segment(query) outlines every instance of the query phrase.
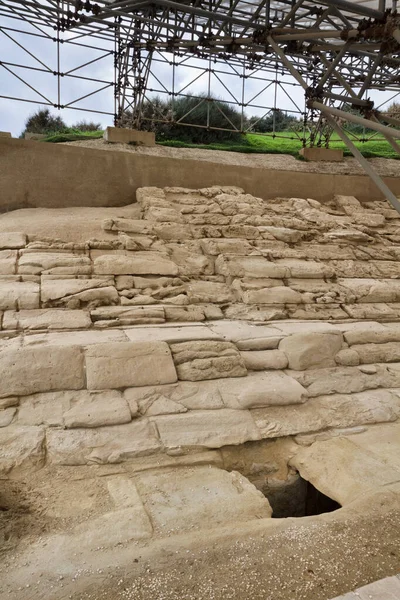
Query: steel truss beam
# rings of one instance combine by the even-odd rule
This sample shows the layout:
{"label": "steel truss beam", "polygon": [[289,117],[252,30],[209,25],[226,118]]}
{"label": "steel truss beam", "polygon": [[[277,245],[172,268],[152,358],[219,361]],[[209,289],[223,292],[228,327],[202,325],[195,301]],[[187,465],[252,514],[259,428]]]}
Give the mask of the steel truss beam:
{"label": "steel truss beam", "polygon": [[[205,122],[200,127],[211,129],[210,113],[213,103],[226,119],[226,130],[244,133],[249,130],[245,115],[257,113],[259,119],[268,114],[272,115],[274,123],[271,135],[278,136],[275,121],[281,97],[291,102],[290,113],[304,121],[293,134],[305,144],[328,145],[335,130],[353,153],[352,132],[343,131],[343,123],[347,121],[364,128],[362,139],[380,134],[399,152],[396,139],[400,137],[392,117],[377,112],[367,96],[369,90],[392,90],[395,97],[400,91],[400,19],[393,4],[383,0],[317,0],[129,0],[0,0],[0,38],[15,46],[24,58],[1,57],[0,69],[25,87],[27,93],[13,94],[0,85],[0,97],[17,99],[51,106],[113,115],[116,125],[146,127],[146,107],[151,102],[162,123],[178,122],[183,126],[190,126],[194,108],[177,118],[174,111],[177,99],[189,96],[198,98],[197,106],[207,105]],[[226,106],[237,106],[241,114],[240,125],[233,123],[215,98],[221,93]],[[114,90],[114,107],[104,110],[96,104],[97,96],[109,88]],[[67,82],[79,81],[86,86],[85,92],[66,99]],[[102,63],[109,65],[113,61],[114,75],[112,79],[96,74]],[[293,86],[301,86],[305,95],[304,107],[293,98]],[[56,82],[54,93],[40,86],[40,79],[48,76]],[[168,99],[170,110],[157,112],[156,95]],[[39,42],[51,46],[45,58],[34,50]],[[64,57],[75,56],[78,50],[79,56],[72,65],[64,61]]]}

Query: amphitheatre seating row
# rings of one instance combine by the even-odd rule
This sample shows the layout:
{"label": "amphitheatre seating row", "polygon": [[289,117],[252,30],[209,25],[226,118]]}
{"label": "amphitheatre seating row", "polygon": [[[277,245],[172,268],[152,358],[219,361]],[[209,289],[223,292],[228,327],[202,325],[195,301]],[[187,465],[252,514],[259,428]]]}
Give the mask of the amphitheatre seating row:
{"label": "amphitheatre seating row", "polygon": [[[280,199],[265,201],[251,196],[236,188],[210,188],[199,190],[143,188],[137,194],[142,219],[119,217],[105,219],[102,224],[104,235],[81,244],[44,236],[28,236],[23,232],[4,232],[0,234],[0,305],[2,330],[100,328],[127,325],[213,320],[222,318],[261,321],[288,319],[332,320],[361,319],[394,321],[400,318],[400,275],[398,265],[400,254],[399,214],[382,202],[361,205],[353,196],[337,196],[327,205],[310,199]],[[51,308],[85,311],[77,314],[47,310]]]}
{"label": "amphitheatre seating row", "polygon": [[115,216],[103,220],[104,236],[82,242],[3,230],[0,234],[0,442],[3,449],[0,472],[37,468],[44,464],[77,465],[117,463],[147,456],[189,462],[194,453],[222,452],[228,446],[279,438],[306,445],[325,437],[361,432],[366,425],[396,421],[400,415],[400,293],[398,214],[382,202],[362,206],[354,197],[337,196],[326,206],[312,200],[286,199],[264,202],[236,188],[211,188],[200,190],[142,188],[137,195],[142,218],[128,218],[115,209]]}

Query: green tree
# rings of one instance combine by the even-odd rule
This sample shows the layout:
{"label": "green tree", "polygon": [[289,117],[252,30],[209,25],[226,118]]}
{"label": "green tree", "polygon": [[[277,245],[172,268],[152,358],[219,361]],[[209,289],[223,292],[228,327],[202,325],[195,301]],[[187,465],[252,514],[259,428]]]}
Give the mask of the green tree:
{"label": "green tree", "polygon": [[54,132],[62,132],[68,129],[65,123],[61,117],[52,115],[47,107],[46,109],[39,109],[28,118],[25,123],[25,127],[22,136],[26,133],[48,134]]}

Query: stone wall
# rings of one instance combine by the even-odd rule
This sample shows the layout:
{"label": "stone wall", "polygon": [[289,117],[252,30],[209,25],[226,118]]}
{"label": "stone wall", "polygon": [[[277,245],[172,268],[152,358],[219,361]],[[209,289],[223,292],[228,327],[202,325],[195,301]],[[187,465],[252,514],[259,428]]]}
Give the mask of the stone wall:
{"label": "stone wall", "polygon": [[[2,473],[40,467],[44,464],[71,465],[119,463],[147,456],[170,457],[189,465],[193,453],[203,453],[245,443],[282,438],[306,445],[317,439],[360,432],[366,425],[397,420],[400,414],[400,311],[398,214],[385,203],[360,204],[354,196],[338,196],[323,205],[314,199],[282,198],[267,202],[231,187],[191,190],[180,188],[141,188],[136,195],[142,218],[109,217],[102,222],[104,236],[79,244],[51,236],[53,225],[48,222],[48,236],[4,231],[0,236],[0,441],[3,451],[0,467]],[[76,228],[86,226],[77,220]]]}
{"label": "stone wall", "polygon": [[[307,197],[312,189],[314,199],[325,201],[337,194],[353,194],[363,201],[379,199],[382,195],[369,178],[361,175],[342,175],[272,170],[234,165],[228,165],[205,161],[185,160],[121,152],[104,151],[70,146],[0,138],[0,211],[31,207],[100,206],[123,206],[134,201],[135,193],[138,188],[149,185],[161,187],[179,185],[195,188],[222,184],[244,187],[248,193],[267,199],[279,196],[292,196]],[[395,194],[400,195],[400,178],[385,178],[386,182]]]}

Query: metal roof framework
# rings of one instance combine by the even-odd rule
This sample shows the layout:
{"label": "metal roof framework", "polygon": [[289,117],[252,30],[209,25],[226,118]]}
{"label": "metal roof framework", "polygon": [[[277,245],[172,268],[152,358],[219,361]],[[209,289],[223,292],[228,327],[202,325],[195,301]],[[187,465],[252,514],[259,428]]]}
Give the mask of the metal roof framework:
{"label": "metal roof framework", "polygon": [[[179,97],[192,96],[207,107],[204,128],[213,129],[209,114],[213,103],[222,114],[228,131],[246,132],[249,126],[245,116],[247,111],[275,116],[283,94],[292,104],[291,113],[303,119],[303,126],[295,133],[304,145],[328,145],[332,131],[336,131],[391,203],[400,211],[400,203],[353,144],[355,136],[347,131],[344,124],[350,122],[366,128],[370,136],[382,135],[399,155],[400,121],[380,112],[368,98],[369,90],[391,90],[394,97],[400,93],[400,17],[396,9],[396,0],[248,0],[10,0],[0,0],[0,36],[17,46],[27,60],[15,63],[0,55],[0,67],[23,84],[29,93],[12,98],[56,107],[111,114],[97,108],[96,97],[105,92],[114,94],[114,120],[116,125],[127,125],[127,115],[132,126],[141,127],[146,117],[144,105],[153,102],[155,95],[168,97],[171,108],[170,114],[159,113],[160,122],[174,122],[174,103]],[[44,93],[26,73],[51,76],[57,84],[54,95]],[[49,52],[56,61],[51,65],[29,48],[29,41],[51,42]],[[216,90],[224,90],[224,104],[238,107],[241,113],[240,126],[232,121],[216,98]],[[84,94],[63,100],[66,80],[86,85]],[[108,79],[97,76],[99,64],[106,61],[113,63],[113,76]],[[79,57],[73,68],[63,69],[62,54],[72,50]],[[294,98],[293,89],[300,86],[304,92],[304,106]],[[180,124],[193,126],[190,119],[193,108],[178,120]],[[0,83],[0,98],[11,97]],[[185,68],[184,82],[178,74]]]}

